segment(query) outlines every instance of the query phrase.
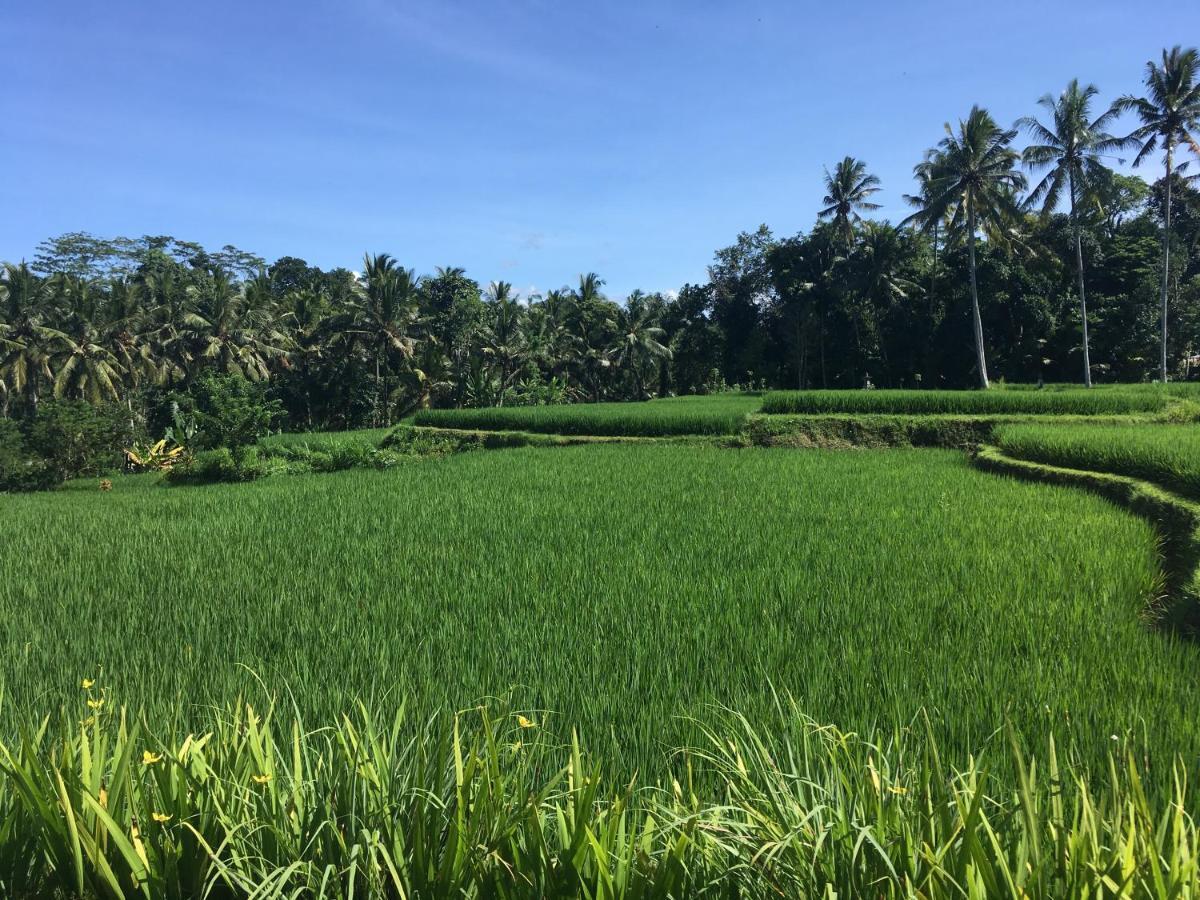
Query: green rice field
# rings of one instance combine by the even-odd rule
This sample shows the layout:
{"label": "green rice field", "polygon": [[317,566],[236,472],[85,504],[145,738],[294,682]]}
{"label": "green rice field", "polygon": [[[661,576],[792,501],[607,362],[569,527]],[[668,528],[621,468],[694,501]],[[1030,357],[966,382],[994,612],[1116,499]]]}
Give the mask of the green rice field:
{"label": "green rice field", "polygon": [[1131,736],[1155,757],[1200,755],[1200,722],[1193,713],[1200,649],[1143,625],[1138,612],[1159,587],[1154,535],[1147,524],[1084,492],[1017,482],[972,470],[963,455],[947,451],[796,452],[673,445],[597,445],[466,453],[386,471],[360,470],[236,485],[167,489],[147,477],[117,480],[115,488],[1,497],[0,572],[0,731],[11,736],[33,711],[81,710],[80,679],[94,677],[110,708],[125,703],[178,732],[240,694],[261,704],[268,687],[309,722],[332,722],[358,700],[383,712],[404,703],[417,718],[471,706],[483,697],[505,695],[565,736],[572,730],[617,773],[660,771],[666,749],[700,739],[691,720],[722,704],[764,722],[774,707],[772,691],[793,695],[806,714],[847,729],[902,728],[926,709],[944,751],[960,759],[986,745],[1007,717],[1034,743],[1052,731],[1077,741],[1083,758],[1100,764],[1113,735]]}
{"label": "green rice field", "polygon": [[416,425],[458,429],[511,430],[572,435],[623,436],[730,435],[741,429],[747,415],[758,411],[762,398],[754,394],[730,392],[720,394],[659,399],[646,402],[578,404],[525,407],[425,410],[418,412],[412,421]]}
{"label": "green rice field", "polygon": [[1200,500],[1200,425],[1163,425],[1155,427],[1073,424],[1006,425],[998,428],[994,440],[1008,456],[1064,467],[1106,472],[1138,478],[1149,481],[1193,499]]}
{"label": "green rice field", "polygon": [[841,413],[945,414],[1111,415],[1156,412],[1168,406],[1169,394],[1154,390],[1129,390],[1122,386],[1112,390],[1027,390],[1013,389],[989,391],[916,390],[835,390],[779,391],[768,393],[763,400],[762,413],[818,414]]}

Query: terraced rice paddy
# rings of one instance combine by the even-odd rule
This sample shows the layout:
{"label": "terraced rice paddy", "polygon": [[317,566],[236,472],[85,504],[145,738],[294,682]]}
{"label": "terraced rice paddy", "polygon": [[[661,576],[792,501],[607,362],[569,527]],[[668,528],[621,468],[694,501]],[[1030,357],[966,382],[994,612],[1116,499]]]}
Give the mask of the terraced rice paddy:
{"label": "terraced rice paddy", "polygon": [[835,413],[949,414],[1111,415],[1156,412],[1167,407],[1169,395],[1162,391],[1141,389],[1129,390],[1122,386],[1112,390],[1027,390],[1015,389],[984,391],[918,390],[872,390],[852,391],[840,390],[784,391],[771,392],[765,396],[762,406],[763,413],[820,414]]}
{"label": "terraced rice paddy", "polygon": [[331,722],[357,699],[384,712],[405,701],[416,717],[470,706],[480,697],[506,694],[564,736],[573,726],[612,772],[661,771],[664,749],[700,739],[688,717],[727,704],[761,722],[769,720],[773,690],[791,693],[810,716],[845,728],[902,727],[926,709],[945,752],[959,758],[986,745],[1007,716],[1034,743],[1051,730],[1075,738],[1085,759],[1100,761],[1113,735],[1132,734],[1156,757],[1200,755],[1200,724],[1193,713],[1200,658],[1197,648],[1142,626],[1138,610],[1157,585],[1154,539],[1148,525],[1084,492],[1020,483],[971,470],[963,456],[946,451],[799,452],[682,446],[610,445],[468,453],[383,472],[364,470],[200,488],[159,488],[147,480],[119,480],[114,490],[0,497],[0,634],[1,732],[62,706],[81,715],[80,678],[96,678],[110,705],[131,704],[163,727],[183,728],[242,693],[261,702],[265,683],[311,722]]}
{"label": "terraced rice paddy", "polygon": [[1200,500],[1200,425],[1122,426],[1054,423],[1043,425],[1009,425],[998,428],[994,440],[1006,454],[1023,459],[1062,467],[1107,472],[1146,480],[1193,499]]}
{"label": "terraced rice paddy", "polygon": [[550,406],[420,411],[414,418],[415,425],[462,429],[510,430],[571,435],[625,436],[728,435],[740,430],[747,415],[758,411],[762,398],[756,395],[730,392],[722,394],[661,399],[642,403],[605,403]]}

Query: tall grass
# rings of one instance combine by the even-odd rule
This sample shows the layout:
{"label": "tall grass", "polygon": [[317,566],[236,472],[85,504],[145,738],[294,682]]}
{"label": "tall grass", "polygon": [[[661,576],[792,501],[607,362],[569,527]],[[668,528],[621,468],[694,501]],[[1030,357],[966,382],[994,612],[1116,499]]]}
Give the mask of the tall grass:
{"label": "tall grass", "polygon": [[515,704],[545,710],[562,734],[574,728],[616,777],[664,774],[667,750],[698,739],[692,717],[719,703],[767,723],[772,714],[769,685],[793,693],[811,715],[853,729],[890,728],[927,708],[937,740],[960,758],[984,741],[1006,714],[1034,742],[1055,731],[1078,738],[1080,757],[1102,766],[1110,734],[1138,733],[1159,759],[1200,753],[1200,723],[1193,710],[1200,649],[1145,627],[1138,613],[1159,586],[1154,535],[1146,524],[1083,492],[1013,482],[972,470],[959,454],[937,451],[792,452],[667,445],[605,445],[460,454],[387,471],[355,470],[314,477],[193,488],[73,492],[0,498],[0,688],[0,735],[12,736],[28,712],[72,701],[79,678],[96,677],[156,721],[186,729],[235,695],[257,698],[257,677],[290,691],[304,720],[329,722],[359,698],[372,710],[390,708],[403,696],[419,718],[512,689]]}
{"label": "tall grass", "polygon": [[1102,415],[1156,412],[1167,406],[1167,396],[1160,392],[1146,391],[1099,390],[1037,391],[1014,390],[975,391],[922,390],[889,390],[853,391],[837,390],[783,391],[768,393],[761,404],[763,413],[829,414],[837,413]]}
{"label": "tall grass", "polygon": [[1150,427],[1073,424],[1003,425],[995,431],[994,440],[1008,455],[1032,461],[1065,467],[1107,472],[1134,477],[1149,481],[1193,499],[1200,500],[1200,425],[1163,425]]}
{"label": "tall grass", "polygon": [[285,432],[268,436],[259,440],[258,445],[269,452],[286,448],[300,447],[319,452],[330,452],[348,444],[366,444],[377,446],[390,433],[391,428],[368,428],[349,431],[331,432]]}
{"label": "tall grass", "polygon": [[760,397],[737,393],[671,398],[646,402],[579,404],[550,406],[420,411],[414,418],[415,425],[462,429],[505,430],[575,435],[647,437],[685,435],[730,435],[741,429],[748,414],[758,410]]}
{"label": "tall grass", "polygon": [[[1148,799],[1135,746],[1113,742],[1103,779],[1083,775],[1051,737],[1032,751],[1004,732],[977,756],[947,754],[920,725],[862,736],[819,725],[790,707],[783,710],[784,727],[767,731],[732,713],[714,719],[700,744],[685,754],[689,772],[706,774],[707,794],[690,780],[646,787],[612,775],[575,740],[559,747],[531,717],[485,707],[457,716],[448,727],[358,712],[318,730],[237,705],[196,735],[157,731],[120,713],[83,706],[84,722],[57,730],[42,727],[0,750],[0,890],[8,897],[494,897],[521,898],[835,897],[1192,897],[1200,890],[1197,832],[1184,764],[1161,763],[1174,774],[1164,800]],[[1008,755],[1011,782],[992,775],[994,755]]]}

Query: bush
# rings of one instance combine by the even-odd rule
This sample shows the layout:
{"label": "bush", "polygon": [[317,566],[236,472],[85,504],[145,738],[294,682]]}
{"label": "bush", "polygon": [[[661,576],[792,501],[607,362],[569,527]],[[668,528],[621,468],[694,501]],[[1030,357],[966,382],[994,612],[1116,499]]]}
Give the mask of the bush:
{"label": "bush", "polygon": [[115,404],[94,406],[84,401],[61,400],[42,402],[36,415],[26,428],[25,441],[26,450],[45,465],[54,481],[60,482],[72,477],[100,475],[116,471],[122,466],[125,448],[133,443],[135,436],[127,409]]}
{"label": "bush", "polygon": [[252,481],[270,474],[270,468],[260,457],[256,447],[243,447],[235,449],[222,447],[197,453],[186,462],[175,466],[166,473],[166,481],[171,484],[207,484],[227,482],[243,482]]}
{"label": "bush", "polygon": [[185,392],[168,395],[167,401],[178,405],[177,418],[193,421],[197,429],[193,442],[195,449],[208,450],[220,447],[238,448],[250,445],[269,433],[282,416],[283,410],[279,401],[268,398],[265,384],[252,382],[241,377],[209,374],[199,378]]}
{"label": "bush", "polygon": [[34,458],[26,448],[24,437],[17,423],[3,418],[0,422],[0,492],[36,490],[52,487],[56,482],[53,473],[43,461]]}

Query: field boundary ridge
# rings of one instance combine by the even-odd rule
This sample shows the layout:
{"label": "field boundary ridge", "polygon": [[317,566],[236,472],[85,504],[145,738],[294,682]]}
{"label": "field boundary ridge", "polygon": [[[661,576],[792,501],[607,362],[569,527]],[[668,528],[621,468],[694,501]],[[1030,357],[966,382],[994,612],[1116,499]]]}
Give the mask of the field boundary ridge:
{"label": "field boundary ridge", "polygon": [[1124,475],[1063,467],[1011,457],[995,446],[983,443],[971,457],[972,464],[985,471],[1031,481],[1081,488],[1098,494],[1149,522],[1159,536],[1166,593],[1145,610],[1149,619],[1193,637],[1200,635],[1200,505],[1150,482]]}

